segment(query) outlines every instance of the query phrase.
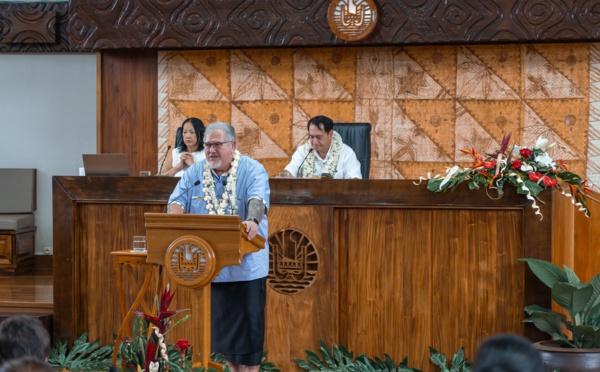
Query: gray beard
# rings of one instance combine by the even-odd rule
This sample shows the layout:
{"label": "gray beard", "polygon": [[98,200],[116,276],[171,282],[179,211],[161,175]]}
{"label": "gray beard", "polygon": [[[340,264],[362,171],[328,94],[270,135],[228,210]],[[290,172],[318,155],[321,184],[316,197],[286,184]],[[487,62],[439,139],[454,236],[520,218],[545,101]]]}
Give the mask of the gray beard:
{"label": "gray beard", "polygon": [[212,168],[210,169],[215,169],[220,167],[222,165],[222,161],[220,160],[219,160],[215,162],[211,161],[208,161],[209,165]]}

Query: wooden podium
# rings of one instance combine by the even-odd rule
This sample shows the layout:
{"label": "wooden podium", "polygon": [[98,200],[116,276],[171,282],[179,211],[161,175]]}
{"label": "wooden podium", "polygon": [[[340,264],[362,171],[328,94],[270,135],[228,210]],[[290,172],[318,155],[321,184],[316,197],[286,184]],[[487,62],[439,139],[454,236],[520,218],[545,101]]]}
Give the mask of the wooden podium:
{"label": "wooden podium", "polygon": [[222,369],[222,365],[210,361],[211,345],[211,289],[210,284],[225,266],[240,265],[245,254],[259,251],[265,244],[265,239],[259,235],[249,242],[244,226],[239,216],[235,215],[224,216],[212,215],[144,213],[147,241],[147,264],[156,264],[163,265],[168,274],[169,279],[179,285],[193,288],[193,297],[191,305],[191,335],[190,340],[193,347],[193,365]]}

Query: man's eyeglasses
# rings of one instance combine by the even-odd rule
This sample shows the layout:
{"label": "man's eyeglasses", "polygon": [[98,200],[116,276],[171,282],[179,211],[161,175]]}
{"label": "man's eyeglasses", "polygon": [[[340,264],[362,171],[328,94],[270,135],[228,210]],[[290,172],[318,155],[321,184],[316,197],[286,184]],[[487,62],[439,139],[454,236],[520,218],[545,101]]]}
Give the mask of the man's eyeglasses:
{"label": "man's eyeglasses", "polygon": [[223,144],[232,142],[234,141],[227,141],[223,142],[219,142],[205,143],[203,144],[205,149],[209,149],[209,151],[211,147],[215,149],[216,150],[220,149]]}

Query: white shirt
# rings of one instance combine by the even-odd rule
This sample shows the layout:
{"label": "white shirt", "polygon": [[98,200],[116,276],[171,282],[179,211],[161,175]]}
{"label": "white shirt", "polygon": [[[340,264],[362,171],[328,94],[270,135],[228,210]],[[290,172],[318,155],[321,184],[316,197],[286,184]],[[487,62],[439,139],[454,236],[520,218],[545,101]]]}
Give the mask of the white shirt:
{"label": "white shirt", "polygon": [[[181,156],[182,152],[177,148],[174,148],[172,152],[172,157],[173,159],[172,164],[174,168],[181,160]],[[196,163],[206,159],[204,150],[200,150],[193,153],[194,162]],[[183,168],[174,175],[174,177],[181,177],[189,167],[185,163],[183,167]]]}
{"label": "white shirt", "polygon": [[[334,179],[350,179],[355,178],[362,179],[361,169],[361,165],[352,149],[345,144],[342,144],[339,160],[337,166],[337,170],[333,176]],[[285,168],[285,169],[295,177],[298,177],[298,172],[300,167],[306,156],[308,149],[308,142],[306,144],[299,146],[293,155],[291,161]],[[317,151],[313,151],[313,155],[309,155],[315,157],[313,175],[322,175],[324,162],[328,160],[331,155],[331,145],[324,159],[323,159],[318,155]]]}

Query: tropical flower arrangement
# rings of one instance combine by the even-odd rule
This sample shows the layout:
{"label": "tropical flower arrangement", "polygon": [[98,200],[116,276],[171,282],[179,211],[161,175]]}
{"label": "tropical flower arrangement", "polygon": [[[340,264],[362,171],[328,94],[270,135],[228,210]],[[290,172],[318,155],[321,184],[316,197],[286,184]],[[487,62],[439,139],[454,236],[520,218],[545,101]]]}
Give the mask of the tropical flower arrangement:
{"label": "tropical flower arrangement", "polygon": [[166,371],[179,372],[189,371],[200,372],[205,371],[205,368],[192,368],[191,345],[186,339],[179,340],[174,344],[167,344],[166,337],[169,331],[189,318],[189,314],[173,323],[174,316],[185,310],[168,310],[176,291],[171,291],[168,284],[160,296],[155,301],[156,315],[151,315],[136,311],[136,318],[133,328],[133,339],[126,339],[120,346],[121,370],[125,372],[162,372]]}
{"label": "tropical flower arrangement", "polygon": [[[564,195],[571,198],[572,203],[589,218],[590,212],[586,205],[587,180],[583,179],[578,175],[569,171],[566,165],[559,160],[558,165],[547,152],[555,145],[548,145],[548,140],[540,136],[533,147],[522,147],[514,145],[509,152],[510,134],[503,136],[499,150],[492,154],[488,154],[485,158],[474,149],[468,150],[462,149],[461,152],[471,155],[474,160],[473,165],[469,168],[461,169],[458,165],[447,169],[445,176],[437,175],[428,180],[427,188],[431,191],[438,192],[452,189],[462,182],[468,181],[470,190],[485,188],[488,193],[492,189],[496,190],[498,197],[502,197],[504,185],[509,184],[517,188],[517,193],[525,195],[527,199],[531,200],[535,214],[543,218],[536,200],[539,193],[548,188],[556,187]],[[561,181],[566,185],[561,185]]]}

